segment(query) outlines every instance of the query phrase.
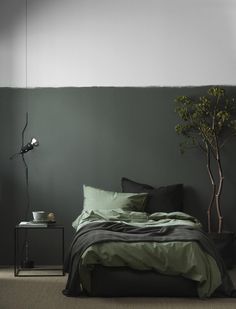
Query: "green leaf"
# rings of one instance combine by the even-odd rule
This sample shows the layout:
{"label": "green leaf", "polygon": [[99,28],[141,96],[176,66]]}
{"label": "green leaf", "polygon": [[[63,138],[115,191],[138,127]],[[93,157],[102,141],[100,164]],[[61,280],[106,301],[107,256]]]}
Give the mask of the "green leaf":
{"label": "green leaf", "polygon": [[217,147],[216,141],[216,137],[220,144],[224,143],[224,139],[231,134],[235,135],[236,129],[236,103],[235,98],[230,98],[226,95],[226,91],[220,87],[210,87],[207,91],[207,95],[202,95],[197,98],[185,96],[186,95],[178,96],[175,100],[175,111],[179,117],[180,121],[175,127],[176,133],[183,136],[184,139],[180,146],[181,151],[182,153],[189,148],[207,143],[210,145],[212,151],[215,151]]}

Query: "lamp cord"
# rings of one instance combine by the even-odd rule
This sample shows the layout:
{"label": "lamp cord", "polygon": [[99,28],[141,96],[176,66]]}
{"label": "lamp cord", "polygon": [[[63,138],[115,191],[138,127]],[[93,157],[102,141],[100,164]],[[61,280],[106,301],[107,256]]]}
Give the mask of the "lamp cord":
{"label": "lamp cord", "polygon": [[[28,219],[30,207],[30,203],[29,186],[29,181],[28,166],[25,159],[24,154],[23,152],[21,155],[23,163],[24,163],[25,168],[26,186],[26,194],[27,204],[25,216],[25,220],[27,221]],[[28,111],[26,114],[26,122],[24,127],[22,131],[22,148],[23,148],[25,141],[25,131],[28,125]]]}
{"label": "lamp cord", "polygon": [[[29,184],[29,177],[28,166],[24,156],[24,153],[22,153],[21,156],[25,169],[26,190],[26,209],[24,218],[27,222],[29,219],[30,203]],[[29,230],[25,229],[24,243],[23,244],[21,256],[22,256],[24,250],[25,250],[25,254],[26,262],[28,259],[28,231]],[[22,138],[22,147],[24,146],[25,136],[25,131],[28,125],[28,111],[26,114],[26,122],[21,134]]]}
{"label": "lamp cord", "polygon": [[[25,169],[26,189],[26,209],[24,218],[27,222],[29,220],[30,204],[29,183],[29,177],[28,166],[24,156],[24,153],[16,153],[10,158],[13,159],[17,154],[21,154],[21,156]],[[26,91],[27,93],[28,83],[28,0],[25,0],[25,81]],[[21,252],[21,258],[23,255],[24,250],[25,252],[25,258],[27,262],[29,258],[28,253],[29,242],[28,241],[28,231],[29,230],[25,229],[25,232],[23,244]],[[21,134],[22,140],[22,147],[20,148],[23,148],[25,143],[25,131],[28,125],[28,112],[26,112],[26,122]],[[26,111],[28,108],[28,95],[26,92]]]}
{"label": "lamp cord", "polygon": [[[27,222],[29,218],[30,202],[29,187],[28,166],[25,159],[24,154],[21,154],[22,160],[24,164],[25,168],[26,187],[26,206],[25,219]],[[25,261],[27,262],[29,258],[28,252],[29,248],[28,234],[28,230],[26,228],[24,231],[24,239],[21,251],[21,257],[23,256],[23,252],[25,252]]]}
{"label": "lamp cord", "polygon": [[25,159],[24,154],[21,155],[25,168],[25,172],[26,186],[26,205],[25,220],[28,221],[29,219],[30,203],[29,185],[29,179],[28,166]]}
{"label": "lamp cord", "polygon": [[24,127],[22,131],[22,135],[21,133],[22,137],[22,148],[23,148],[25,141],[25,131],[28,125],[28,112],[26,112],[26,122]]}
{"label": "lamp cord", "polygon": [[28,84],[28,0],[25,0],[25,20],[26,18],[25,27],[25,80],[26,88],[27,90]]}

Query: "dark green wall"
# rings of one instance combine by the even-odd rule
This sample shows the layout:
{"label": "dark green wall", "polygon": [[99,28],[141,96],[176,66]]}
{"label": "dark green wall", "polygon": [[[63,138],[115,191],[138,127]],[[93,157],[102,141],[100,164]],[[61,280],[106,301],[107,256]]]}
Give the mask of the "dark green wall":
{"label": "dark green wall", "polygon": [[[15,224],[23,219],[25,207],[25,182],[23,165],[20,156],[13,161],[9,160],[10,155],[19,150],[21,142],[21,131],[25,121],[25,111],[29,111],[29,124],[26,134],[26,140],[33,136],[38,137],[41,146],[26,155],[30,171],[30,188],[32,209],[56,212],[57,221],[65,225],[66,246],[70,241],[74,232],[70,224],[78,215],[82,208],[82,185],[86,184],[109,190],[120,190],[120,180],[122,176],[157,186],[176,183],[184,183],[186,192],[185,201],[185,211],[196,216],[205,223],[205,214],[210,196],[210,188],[203,155],[196,150],[181,156],[178,149],[179,138],[174,131],[174,127],[178,120],[174,110],[174,98],[181,94],[194,95],[204,94],[208,87],[164,88],[155,87],[145,88],[42,88],[26,90],[20,89],[0,88],[0,110],[1,146],[0,157],[1,179],[0,195],[1,203],[1,245],[0,264],[8,264],[13,262],[13,229]],[[235,162],[236,148],[236,140],[224,149],[223,164],[225,172],[224,203],[225,228],[236,231],[235,209],[236,205],[236,166]],[[42,260],[48,263],[54,262],[48,249],[42,255]],[[236,87],[226,87],[229,93],[236,97]],[[49,238],[51,243],[46,246],[56,245],[53,239]],[[37,249],[32,249],[32,255],[36,254]]]}

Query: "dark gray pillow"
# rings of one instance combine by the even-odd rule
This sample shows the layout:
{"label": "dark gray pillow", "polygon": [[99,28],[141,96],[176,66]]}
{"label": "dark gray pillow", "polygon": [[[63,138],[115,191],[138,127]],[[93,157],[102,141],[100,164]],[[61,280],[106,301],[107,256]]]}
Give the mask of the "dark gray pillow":
{"label": "dark gray pillow", "polygon": [[145,208],[145,211],[149,213],[160,212],[168,212],[183,211],[183,184],[175,184],[166,186],[162,186],[158,188],[155,188],[149,185],[136,182],[124,177],[123,177],[121,181],[122,188],[122,192],[137,193],[148,193],[148,196]]}

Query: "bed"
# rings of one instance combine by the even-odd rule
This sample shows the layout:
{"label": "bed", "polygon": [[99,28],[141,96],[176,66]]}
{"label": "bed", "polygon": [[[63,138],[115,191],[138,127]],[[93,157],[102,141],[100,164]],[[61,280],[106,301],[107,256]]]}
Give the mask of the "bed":
{"label": "bed", "polygon": [[69,251],[65,266],[68,276],[67,284],[63,292],[67,296],[79,296],[83,295],[94,296],[173,296],[190,297],[197,296],[201,298],[209,297],[213,295],[230,297],[234,290],[232,283],[218,254],[213,244],[202,229],[201,224],[197,219],[181,211],[163,212],[164,211],[146,212],[144,207],[147,197],[147,193],[115,193],[84,186],[84,207],[82,212],[73,223],[76,232]]}

